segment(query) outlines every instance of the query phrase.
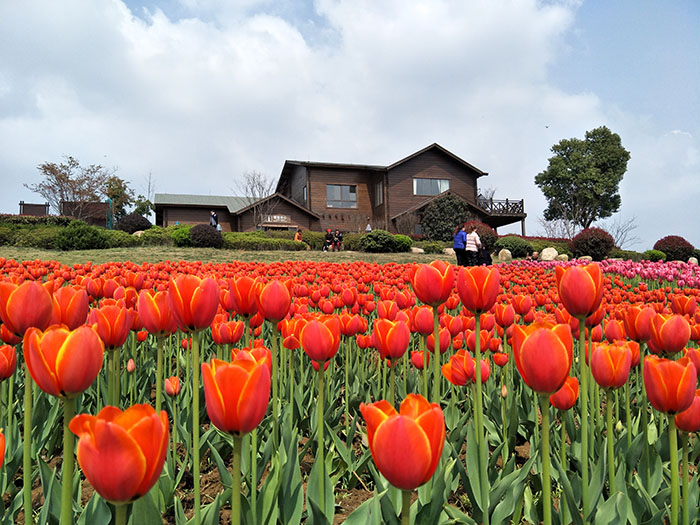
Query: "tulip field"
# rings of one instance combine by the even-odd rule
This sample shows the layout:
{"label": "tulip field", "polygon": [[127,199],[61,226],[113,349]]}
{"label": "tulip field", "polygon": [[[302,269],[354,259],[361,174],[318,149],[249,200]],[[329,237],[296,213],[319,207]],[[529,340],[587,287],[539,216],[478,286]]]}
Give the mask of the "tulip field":
{"label": "tulip field", "polygon": [[0,523],[79,524],[364,524],[659,524],[698,523],[699,505],[700,353],[700,268],[694,264],[608,261],[598,263],[517,261],[501,265],[459,268],[444,261],[420,264],[349,262],[186,262],[78,264],[0,259],[0,493]]}

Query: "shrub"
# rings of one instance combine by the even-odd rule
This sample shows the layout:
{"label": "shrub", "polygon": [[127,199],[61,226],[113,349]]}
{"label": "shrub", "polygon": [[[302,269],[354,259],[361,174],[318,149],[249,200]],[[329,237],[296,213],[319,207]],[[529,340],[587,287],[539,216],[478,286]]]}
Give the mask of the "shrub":
{"label": "shrub", "polygon": [[531,243],[526,240],[516,236],[505,236],[497,240],[494,247],[498,252],[502,249],[506,249],[510,251],[513,257],[525,257],[534,251]]}
{"label": "shrub", "polygon": [[384,230],[376,229],[362,236],[360,240],[360,247],[363,252],[379,253],[396,252],[396,246],[393,235],[389,232]]}
{"label": "shrub", "polygon": [[174,243],[171,234],[172,230],[163,228],[158,226],[153,226],[147,230],[138,238],[141,245],[146,246],[173,246]]}
{"label": "shrub", "polygon": [[495,230],[489,226],[479,221],[469,221],[465,223],[467,233],[469,231],[472,225],[476,225],[476,231],[480,238],[482,244],[490,254],[493,250],[498,239],[498,236]]}
{"label": "shrub", "polygon": [[191,228],[189,233],[190,235],[191,244],[196,247],[203,248],[222,248],[223,244],[223,239],[221,233],[211,226],[207,224],[197,224]]}
{"label": "shrub", "polygon": [[103,249],[107,247],[107,236],[104,228],[94,226],[90,226],[81,221],[73,221],[70,225],[62,229],[57,236],[57,247],[62,250],[78,250]]}
{"label": "shrub", "polygon": [[60,232],[65,228],[58,226],[40,225],[32,226],[18,227],[15,231],[13,244],[17,246],[36,248],[51,250],[58,248],[58,239]]}
{"label": "shrub", "polygon": [[696,248],[693,251],[693,252],[692,256],[699,261],[700,261],[700,249]]}
{"label": "shrub", "polygon": [[295,234],[295,230],[269,230],[263,233],[268,237],[278,239],[284,239],[293,240]]}
{"label": "shrub", "polygon": [[600,261],[606,258],[610,252],[614,247],[614,240],[612,236],[604,230],[596,227],[591,227],[583,230],[572,239],[572,249],[575,257],[589,255],[594,261]]}
{"label": "shrub", "polygon": [[394,236],[394,251],[398,253],[399,252],[407,252],[411,251],[411,247],[413,246],[413,240],[408,236],[399,234]]}
{"label": "shrub", "polygon": [[614,248],[608,255],[609,258],[613,258],[633,261],[634,262],[639,262],[645,258],[643,254],[635,251],[629,250],[625,250]]}
{"label": "shrub", "polygon": [[265,250],[281,250],[298,251],[305,250],[307,245],[303,243],[296,242],[292,239],[267,237],[264,233],[260,232],[240,233],[242,232],[227,232],[223,234],[223,247],[228,249],[258,251]]}
{"label": "shrub", "polygon": [[132,234],[137,231],[144,231],[149,229],[152,225],[148,219],[137,213],[130,213],[119,220],[116,227],[119,230]]}
{"label": "shrub", "polygon": [[454,195],[449,194],[435,199],[427,205],[421,219],[421,227],[426,239],[434,241],[448,241],[452,239],[452,234],[456,226],[462,223],[472,216],[467,203],[462,199]]}
{"label": "shrub", "polygon": [[665,261],[667,256],[664,252],[657,250],[652,249],[644,252],[643,255],[644,260],[655,262],[660,261]]}
{"label": "shrub", "polygon": [[349,233],[344,235],[343,249],[351,251],[361,251],[361,239],[364,234],[356,233]]}
{"label": "shrub", "polygon": [[14,243],[15,229],[16,228],[9,224],[0,224],[0,245],[11,245]]}
{"label": "shrub", "polygon": [[322,250],[324,245],[325,233],[321,232],[315,232],[307,230],[302,232],[302,238],[305,243],[309,245],[312,250]]}
{"label": "shrub", "polygon": [[693,254],[694,246],[682,237],[673,235],[669,235],[659,240],[654,244],[653,249],[661,251],[666,254],[666,260],[675,260],[686,261]]}
{"label": "shrub", "polygon": [[558,239],[555,240],[543,238],[535,239],[531,238],[527,240],[532,246],[534,251],[541,253],[544,248],[551,247],[556,249],[559,254],[565,254],[572,258],[573,254],[570,241]]}
{"label": "shrub", "polygon": [[105,234],[107,239],[107,248],[116,248],[133,247],[141,244],[140,238],[121,230],[105,230]]}
{"label": "shrub", "polygon": [[[179,226],[173,229],[170,234],[172,238],[173,244],[178,247],[190,247],[193,245],[190,233],[192,226],[187,225],[185,226]],[[204,226],[210,226],[205,224]]]}
{"label": "shrub", "polygon": [[51,215],[41,216],[3,214],[0,214],[0,223],[4,224],[25,225],[67,226],[74,220],[70,217],[64,216],[55,216]]}
{"label": "shrub", "polygon": [[422,244],[423,251],[427,254],[442,254],[445,247],[443,243],[437,242],[426,242]]}

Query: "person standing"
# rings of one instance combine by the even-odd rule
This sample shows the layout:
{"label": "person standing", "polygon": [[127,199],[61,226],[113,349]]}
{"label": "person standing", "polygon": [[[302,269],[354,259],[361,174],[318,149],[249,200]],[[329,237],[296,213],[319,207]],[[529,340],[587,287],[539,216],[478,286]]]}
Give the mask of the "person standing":
{"label": "person standing", "polygon": [[466,236],[465,250],[466,252],[466,264],[469,266],[474,266],[478,264],[478,254],[481,247],[481,243],[480,238],[476,230],[476,224],[469,227],[469,232]]}
{"label": "person standing", "polygon": [[215,227],[215,229],[218,224],[218,216],[214,210],[211,210],[210,215],[210,220],[209,222],[210,226]]}
{"label": "person standing", "polygon": [[467,236],[464,223],[457,226],[457,227],[453,234],[453,249],[455,253],[457,261],[457,266],[466,266],[466,240]]}

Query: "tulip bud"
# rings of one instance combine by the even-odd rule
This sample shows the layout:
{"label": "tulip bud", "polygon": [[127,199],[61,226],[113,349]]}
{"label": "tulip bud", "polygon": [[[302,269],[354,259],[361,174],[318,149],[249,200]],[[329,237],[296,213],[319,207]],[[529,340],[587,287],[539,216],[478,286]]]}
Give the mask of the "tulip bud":
{"label": "tulip bud", "polygon": [[138,332],[137,333],[136,335],[138,343],[139,342],[143,342],[147,339],[148,335],[148,333],[146,330],[142,330]]}
{"label": "tulip bud", "polygon": [[172,397],[176,396],[180,393],[181,389],[181,383],[178,376],[173,376],[165,379],[165,391],[167,395]]}
{"label": "tulip bud", "polygon": [[619,420],[618,419],[616,426],[615,431],[616,429],[616,433],[620,434],[623,430],[624,428],[622,422]]}
{"label": "tulip bud", "polygon": [[128,361],[127,366],[127,370],[129,373],[133,373],[135,370],[135,365],[134,360],[130,358]]}
{"label": "tulip bud", "polygon": [[507,388],[505,384],[504,383],[501,387],[501,397],[504,399],[506,399],[508,394]]}

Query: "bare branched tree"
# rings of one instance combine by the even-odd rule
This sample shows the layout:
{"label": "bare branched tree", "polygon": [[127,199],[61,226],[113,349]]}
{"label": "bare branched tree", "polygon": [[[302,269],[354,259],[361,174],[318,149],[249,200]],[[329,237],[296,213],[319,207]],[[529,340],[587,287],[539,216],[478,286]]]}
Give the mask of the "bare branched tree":
{"label": "bare branched tree", "polygon": [[101,200],[105,193],[105,180],[112,180],[115,175],[116,169],[109,169],[99,165],[81,166],[78,160],[70,156],[64,156],[64,162],[58,163],[46,162],[37,167],[44,179],[40,182],[33,184],[23,184],[26,188],[42,196],[49,203],[51,210],[58,214],[62,213],[63,203],[70,203],[70,214],[79,219],[85,218],[90,208],[90,204]]}
{"label": "bare branched tree", "polygon": [[637,229],[636,216],[630,218],[624,219],[621,215],[617,214],[611,219],[598,223],[597,226],[608,232],[613,238],[617,247],[622,248],[629,248],[641,242],[641,239],[633,232]]}
{"label": "bare branched tree", "polygon": [[268,177],[260,172],[253,170],[244,173],[244,192],[249,206],[253,205],[253,216],[256,229],[262,229],[262,225],[266,222],[266,218],[273,214],[275,208],[278,203],[273,199],[264,200],[275,192],[275,180]]}
{"label": "bare branched tree", "polygon": [[407,213],[403,214],[396,218],[395,223],[397,233],[404,235],[412,235],[416,233],[415,230],[416,225],[420,223],[420,219],[417,214],[413,212],[414,213]]}
{"label": "bare branched tree", "polygon": [[548,221],[542,217],[538,217],[538,222],[541,228],[538,234],[545,237],[571,239],[579,232],[580,228],[572,221],[568,221],[563,219],[559,219]]}
{"label": "bare branched tree", "polygon": [[484,188],[479,188],[478,191],[478,195],[483,199],[489,200],[494,198],[496,193],[497,189],[496,187],[488,187]]}

